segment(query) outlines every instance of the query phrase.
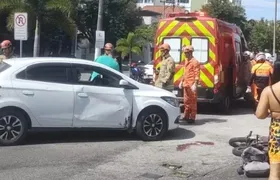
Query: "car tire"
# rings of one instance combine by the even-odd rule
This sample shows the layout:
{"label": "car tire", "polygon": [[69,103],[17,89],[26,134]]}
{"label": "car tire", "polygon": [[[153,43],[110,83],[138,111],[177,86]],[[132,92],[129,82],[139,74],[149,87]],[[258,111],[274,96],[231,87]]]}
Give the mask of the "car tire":
{"label": "car tire", "polygon": [[139,116],[137,120],[136,127],[136,132],[137,134],[142,140],[147,141],[154,141],[161,140],[166,133],[168,128],[168,121],[167,116],[165,113],[158,109],[150,108],[151,109],[144,110]]}
{"label": "car tire", "polygon": [[221,111],[222,114],[230,114],[231,106],[231,97],[229,96],[225,96],[221,103],[219,104]]}
{"label": "car tire", "polygon": [[0,112],[0,145],[4,146],[8,146],[17,145],[21,143],[22,143],[26,136],[27,135],[28,127],[27,121],[25,117],[22,113],[18,111],[8,110],[2,110],[4,111]]}

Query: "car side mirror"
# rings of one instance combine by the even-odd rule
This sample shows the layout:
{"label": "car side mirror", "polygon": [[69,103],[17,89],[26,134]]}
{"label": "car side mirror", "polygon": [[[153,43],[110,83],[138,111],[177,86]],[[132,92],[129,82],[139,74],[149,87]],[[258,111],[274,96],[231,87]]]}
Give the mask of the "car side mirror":
{"label": "car side mirror", "polygon": [[119,86],[125,89],[138,89],[138,87],[134,85],[123,79],[122,78],[119,82]]}
{"label": "car side mirror", "polygon": [[120,86],[125,88],[125,87],[129,86],[129,82],[123,79],[122,78],[119,82],[119,84]]}

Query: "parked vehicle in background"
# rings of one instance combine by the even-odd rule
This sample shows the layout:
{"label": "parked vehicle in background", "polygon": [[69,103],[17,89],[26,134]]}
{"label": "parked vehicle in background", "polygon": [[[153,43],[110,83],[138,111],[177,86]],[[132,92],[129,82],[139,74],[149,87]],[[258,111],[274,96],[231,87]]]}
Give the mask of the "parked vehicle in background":
{"label": "parked vehicle in background", "polygon": [[142,62],[140,61],[139,61],[136,63],[134,62],[130,64],[130,78],[134,79],[134,80],[139,82],[141,83],[145,83],[144,79],[145,73],[145,68],[142,64],[141,66]]}
{"label": "parked vehicle in background", "polygon": [[[64,128],[94,128],[126,130],[130,132],[135,131],[142,140],[152,141],[161,139],[165,135],[167,131],[177,128],[180,115],[179,103],[175,95],[167,91],[152,86],[139,83],[119,72],[111,68],[95,62],[86,60],[69,58],[14,58],[16,59],[4,61],[0,66],[0,145],[13,145],[21,143],[29,130],[37,129]],[[91,77],[94,71],[96,75],[91,82]]]}
{"label": "parked vehicle in background", "polygon": [[145,73],[144,77],[143,77],[146,83],[146,84],[150,84],[153,80],[154,70],[153,71],[154,66],[154,62],[152,59],[152,61],[145,65],[144,64],[145,69]]}
{"label": "parked vehicle in background", "polygon": [[247,85],[250,78],[250,63],[243,56],[243,51],[247,51],[247,44],[241,29],[235,25],[209,16],[203,12],[193,12],[189,13],[170,13],[167,18],[161,19],[155,36],[154,67],[156,69],[160,68],[161,64],[161,59],[159,45],[167,42],[171,47],[170,54],[176,62],[176,68],[174,76],[174,94],[180,98],[183,102],[183,90],[178,87],[182,79],[184,71],[185,58],[182,49],[183,46],[192,45],[195,50],[193,55],[201,63],[200,68],[200,80],[197,91],[198,99],[198,103],[214,103],[218,105],[221,112],[227,113],[229,112],[232,99],[237,99],[244,96],[246,93]]}

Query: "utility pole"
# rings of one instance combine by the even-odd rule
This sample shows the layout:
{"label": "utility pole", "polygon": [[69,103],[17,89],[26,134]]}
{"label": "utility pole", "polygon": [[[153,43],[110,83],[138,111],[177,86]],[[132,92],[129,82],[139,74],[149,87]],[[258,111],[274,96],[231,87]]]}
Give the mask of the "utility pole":
{"label": "utility pole", "polygon": [[165,18],[165,4],[166,6],[165,2],[166,4],[165,0],[163,0],[163,18]]}
{"label": "utility pole", "polygon": [[[103,0],[99,0],[98,13],[97,26],[96,30],[98,31],[102,30],[103,18],[103,10],[104,10],[103,8],[104,2]],[[101,49],[99,48],[95,48],[95,56],[94,60],[98,57],[99,57],[101,53]]]}
{"label": "utility pole", "polygon": [[277,9],[278,4],[277,0],[275,0],[275,10],[274,25],[274,33],[273,37],[274,35],[273,40],[273,52],[274,60],[278,59],[277,58],[276,49],[276,34],[277,20],[277,13],[278,7]]}

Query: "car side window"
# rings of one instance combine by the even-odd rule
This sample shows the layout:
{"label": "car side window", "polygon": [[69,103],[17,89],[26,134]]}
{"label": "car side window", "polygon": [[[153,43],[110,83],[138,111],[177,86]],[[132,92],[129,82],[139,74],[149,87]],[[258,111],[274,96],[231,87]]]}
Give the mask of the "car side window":
{"label": "car side window", "polygon": [[76,84],[87,85],[97,86],[110,87],[119,88],[119,81],[123,78],[118,75],[105,69],[98,67],[87,65],[85,65],[73,64],[74,79],[74,83]]}
{"label": "car side window", "polygon": [[70,82],[71,68],[70,63],[69,65],[57,64],[39,64],[41,65],[36,65],[29,67],[23,71],[19,73],[18,73],[16,77],[19,79],[31,80],[36,81],[50,82],[57,83],[68,83]]}

